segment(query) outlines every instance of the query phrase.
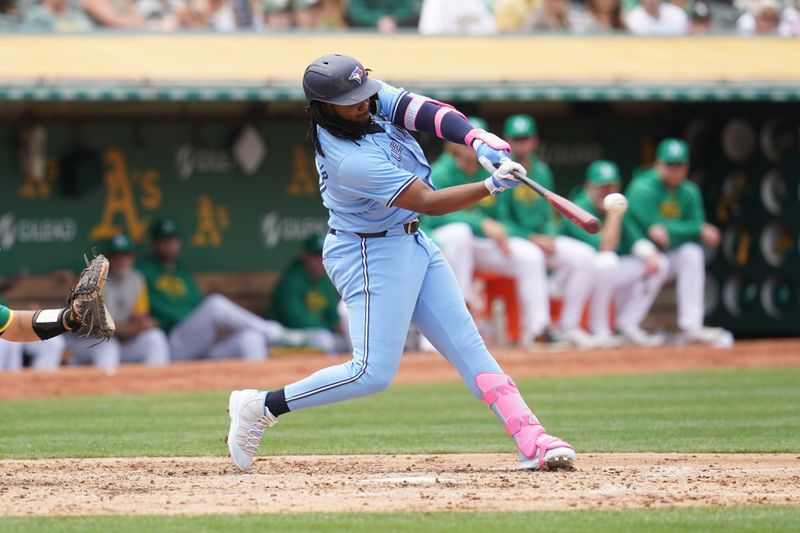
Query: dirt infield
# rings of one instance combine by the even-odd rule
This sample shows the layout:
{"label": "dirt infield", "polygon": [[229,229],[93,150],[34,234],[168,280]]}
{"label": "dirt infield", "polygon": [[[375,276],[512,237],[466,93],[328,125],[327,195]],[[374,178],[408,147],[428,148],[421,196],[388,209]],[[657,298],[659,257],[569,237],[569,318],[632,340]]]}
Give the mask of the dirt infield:
{"label": "dirt infield", "polygon": [[800,463],[796,454],[691,454],[582,454],[575,472],[516,472],[514,454],[473,454],[465,455],[339,456],[272,457],[258,459],[251,474],[237,474],[226,458],[154,458],[17,461],[0,461],[0,515],[176,514],[375,511],[502,510],[512,511],[683,506],[725,506],[763,504],[800,505]]}
{"label": "dirt infield", "polygon": [[[780,504],[800,505],[800,456],[793,454],[580,454],[575,472],[516,472],[515,454],[259,457],[251,474],[237,473],[227,458],[125,458],[0,461],[0,515],[173,514],[374,511],[496,510],[500,511]],[[176,364],[166,368],[123,366],[113,376],[92,368],[66,368],[51,374],[28,372],[0,375],[0,399],[72,395],[231,389],[249,386],[271,387],[295,380],[321,367],[347,359],[305,355],[275,358],[258,364],[235,361]],[[507,351],[496,353],[505,371],[516,377],[595,375],[708,369],[800,366],[800,340],[741,342],[728,351],[695,346],[552,353]],[[404,357],[396,383],[438,382],[458,379],[457,375],[440,356],[412,354]]]}
{"label": "dirt infield", "polygon": [[[102,370],[86,367],[63,368],[53,373],[37,373],[29,371],[18,373],[0,373],[0,399],[47,397],[73,395],[232,389],[249,387],[266,388],[280,386],[303,377],[324,366],[346,361],[347,357],[332,358],[318,355],[279,356],[262,363],[251,363],[239,361],[201,362],[174,364],[165,368],[150,368],[139,365],[124,365],[111,376]],[[598,375],[707,369],[800,366],[800,340],[740,341],[731,349],[715,349],[704,346],[670,347],[644,349],[636,348],[548,353],[514,350],[494,351],[505,372],[515,377]],[[406,354],[394,383],[440,382],[459,379],[457,374],[441,356],[429,354]]]}

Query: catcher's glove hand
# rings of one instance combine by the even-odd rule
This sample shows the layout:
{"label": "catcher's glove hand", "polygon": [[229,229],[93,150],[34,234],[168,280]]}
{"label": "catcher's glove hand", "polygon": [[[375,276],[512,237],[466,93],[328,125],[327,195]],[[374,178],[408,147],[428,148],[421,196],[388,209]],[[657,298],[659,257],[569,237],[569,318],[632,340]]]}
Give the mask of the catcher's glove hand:
{"label": "catcher's glove hand", "polygon": [[67,306],[70,312],[70,322],[80,324],[80,328],[76,331],[83,337],[87,338],[91,336],[101,340],[108,340],[114,335],[115,329],[114,321],[104,304],[103,295],[103,287],[107,277],[109,266],[108,260],[102,255],[95,256],[90,262],[85,254],[84,256],[87,266],[83,271],[77,284],[71,291],[67,299]]}

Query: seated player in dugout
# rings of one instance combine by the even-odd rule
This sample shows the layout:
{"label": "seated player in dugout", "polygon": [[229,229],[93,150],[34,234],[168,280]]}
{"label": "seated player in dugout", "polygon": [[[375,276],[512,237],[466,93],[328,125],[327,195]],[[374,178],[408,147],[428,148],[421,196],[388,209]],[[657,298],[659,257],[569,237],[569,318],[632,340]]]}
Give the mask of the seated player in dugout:
{"label": "seated player in dugout", "polygon": [[[436,244],[419,227],[418,214],[437,216],[465,209],[485,198],[521,184],[517,177],[525,174],[525,168],[509,159],[509,144],[484,129],[474,127],[465,116],[450,105],[375,80],[355,57],[330,53],[313,61],[304,71],[303,84],[310,121],[309,138],[314,146],[322,202],[329,212],[329,229],[323,249],[323,265],[347,306],[353,354],[351,361],[324,368],[301,380],[270,390],[232,390],[228,404],[230,423],[226,445],[236,468],[249,471],[266,429],[288,413],[374,394],[387,388],[397,372],[410,326],[414,325],[457,370],[468,390],[494,413],[518,449],[518,469],[572,468],[576,456],[571,444],[548,433],[524,401],[516,385],[488,351],[467,308],[456,277]],[[436,190],[431,183],[431,167],[411,131],[425,132],[474,150],[490,175],[476,182]]]}
{"label": "seated player in dugout", "polygon": [[276,322],[264,320],[220,294],[214,294],[204,297],[192,274],[180,260],[182,245],[179,224],[171,218],[163,218],[153,222],[150,231],[152,254],[139,260],[136,264],[147,284],[151,316],[169,337],[171,360],[244,358],[250,360],[264,360],[268,354],[268,346],[278,343],[284,333],[284,328]]}
{"label": "seated player in dugout", "polygon": [[[550,204],[536,192],[526,187],[518,187],[500,199],[506,204],[502,210],[505,216],[502,221],[509,234],[528,240],[543,252],[547,268],[553,270],[553,281],[548,288],[555,289],[562,302],[561,312],[558,322],[552,330],[555,338],[581,348],[609,347],[617,344],[610,335],[591,335],[582,329],[580,325],[583,311],[589,299],[595,277],[595,249],[580,240],[559,234],[561,224]],[[550,190],[555,190],[553,174],[549,166],[538,157],[539,139],[538,125],[531,115],[517,114],[507,118],[504,124],[503,132],[511,147],[511,157],[525,167],[529,177]]]}
{"label": "seated player in dugout", "polygon": [[133,267],[136,255],[132,240],[126,234],[118,234],[105,244],[105,254],[109,261],[110,268],[105,286],[105,302],[116,324],[116,335],[108,342],[94,347],[92,342],[77,335],[66,335],[67,345],[71,354],[69,362],[74,364],[91,363],[98,367],[113,368],[122,363],[141,362],[150,365],[161,366],[170,363],[169,343],[166,335],[150,315],[150,310],[147,286],[142,274]]}
{"label": "seated player in dugout", "polygon": [[[547,275],[544,256],[541,250],[526,238],[510,234],[503,223],[508,217],[505,195],[489,195],[474,205],[458,211],[434,217],[422,216],[422,227],[437,243],[454,272],[467,306],[474,305],[473,279],[475,270],[489,270],[514,278],[521,309],[521,323],[522,345],[531,348],[550,344],[550,316]],[[444,189],[478,181],[489,177],[489,173],[481,164],[476,153],[470,146],[446,141],[444,153],[431,165],[430,180],[436,189]],[[469,123],[476,128],[486,130],[489,125],[480,117],[468,117]]]}
{"label": "seated player in dugout", "polygon": [[327,275],[322,260],[324,235],[314,234],[307,238],[299,255],[284,271],[275,288],[267,318],[274,320],[286,327],[304,332],[310,346],[317,347],[330,354],[345,352],[350,350],[349,342],[343,334],[342,322],[347,318],[340,316],[340,297]]}
{"label": "seated player in dugout", "polygon": [[616,330],[627,343],[642,346],[657,346],[664,343],[663,336],[646,332],[641,327],[667,276],[667,259],[644,234],[624,206],[612,206],[607,210],[604,203],[606,196],[621,191],[621,178],[618,166],[610,161],[598,160],[588,166],[584,186],[572,197],[575,203],[602,221],[602,229],[596,234],[591,234],[569,221],[564,222],[563,229],[565,234],[585,242],[598,252],[592,260],[593,290],[591,294],[590,319],[590,328],[593,334],[599,337],[611,338],[610,305],[614,303],[616,314]]}
{"label": "seated player in dugout", "polygon": [[733,341],[733,335],[725,329],[704,326],[705,253],[703,247],[715,248],[719,246],[721,238],[719,229],[706,221],[702,195],[697,185],[687,179],[689,170],[689,146],[681,139],[669,138],[663,140],[657,147],[655,164],[650,168],[640,172],[632,180],[626,190],[632,216],[642,232],[666,255],[668,266],[668,279],[677,278],[677,324],[684,342],[709,344],[721,347],[729,346]]}
{"label": "seated player in dugout", "polygon": [[94,258],[82,273],[77,284],[72,290],[67,298],[67,308],[43,309],[33,311],[15,310],[0,304],[0,339],[16,343],[28,343],[53,339],[67,332],[79,332],[87,337],[92,336],[96,339],[107,340],[113,336],[115,327],[113,321],[104,304],[103,295],[103,288],[108,272],[108,260],[102,255]]}

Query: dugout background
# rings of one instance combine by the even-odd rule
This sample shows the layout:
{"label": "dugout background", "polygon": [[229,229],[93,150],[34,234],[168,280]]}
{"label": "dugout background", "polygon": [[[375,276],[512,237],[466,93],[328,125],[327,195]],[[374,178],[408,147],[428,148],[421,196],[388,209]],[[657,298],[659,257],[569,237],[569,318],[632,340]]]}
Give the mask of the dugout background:
{"label": "dugout background", "polygon": [[[325,230],[326,218],[319,199],[311,149],[304,139],[306,126],[299,77],[303,64],[332,50],[357,56],[378,78],[457,105],[464,111],[484,116],[496,130],[512,112],[530,112],[540,121],[543,158],[553,166],[559,192],[566,194],[581,181],[587,163],[602,157],[617,161],[626,175],[651,162],[656,143],[666,135],[687,137],[694,153],[692,176],[702,187],[709,219],[725,231],[723,249],[708,258],[708,322],[730,328],[739,336],[800,334],[800,248],[800,131],[800,39],[700,36],[677,39],[606,36],[512,35],[482,38],[356,33],[294,33],[286,34],[161,34],[5,35],[0,57],[0,274],[49,272],[73,258],[78,269],[78,251],[124,230],[144,249],[148,224],[161,215],[174,216],[183,227],[186,263],[198,271],[228,272],[282,269],[308,234]],[[441,151],[441,142],[425,137],[422,142],[431,160]]]}
{"label": "dugout background", "polygon": [[[6,102],[0,105],[0,173],[5,191],[0,199],[0,273],[7,275],[23,270],[38,274],[64,267],[64,258],[76,258],[76,252],[123,230],[140,245],[146,245],[147,225],[158,216],[173,216],[181,223],[185,241],[184,260],[197,271],[236,271],[279,270],[293,257],[306,235],[324,230],[326,218],[318,196],[312,149],[305,139],[306,122],[300,102],[181,102],[127,103]],[[688,138],[692,151],[691,177],[702,187],[708,219],[724,229],[723,246],[708,258],[707,313],[710,322],[730,328],[741,336],[796,335],[800,309],[800,241],[800,106],[794,103],[760,102],[544,102],[460,102],[465,112],[482,116],[498,131],[507,114],[530,111],[539,121],[542,157],[552,165],[559,193],[566,194],[581,181],[586,164],[600,157],[617,161],[627,178],[637,168],[651,163],[656,142],[667,135]],[[432,161],[442,149],[441,141],[423,136],[421,142]]]}

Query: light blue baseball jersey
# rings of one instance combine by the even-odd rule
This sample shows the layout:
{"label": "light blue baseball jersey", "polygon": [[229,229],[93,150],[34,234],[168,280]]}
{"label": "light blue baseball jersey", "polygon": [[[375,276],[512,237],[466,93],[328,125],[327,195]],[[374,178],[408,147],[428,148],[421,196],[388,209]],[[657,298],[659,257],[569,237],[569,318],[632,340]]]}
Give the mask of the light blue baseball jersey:
{"label": "light blue baseball jersey", "polygon": [[419,144],[406,130],[393,124],[391,120],[398,102],[408,92],[381,82],[381,88],[378,94],[378,112],[372,119],[384,131],[367,134],[363,139],[351,140],[338,138],[318,126],[318,135],[326,156],[316,155],[316,165],[320,177],[319,184],[324,206],[329,210],[329,227],[339,230],[366,233],[381,232],[413,220],[419,214],[392,205],[401,193],[418,178],[433,189],[430,179],[431,169]]}

